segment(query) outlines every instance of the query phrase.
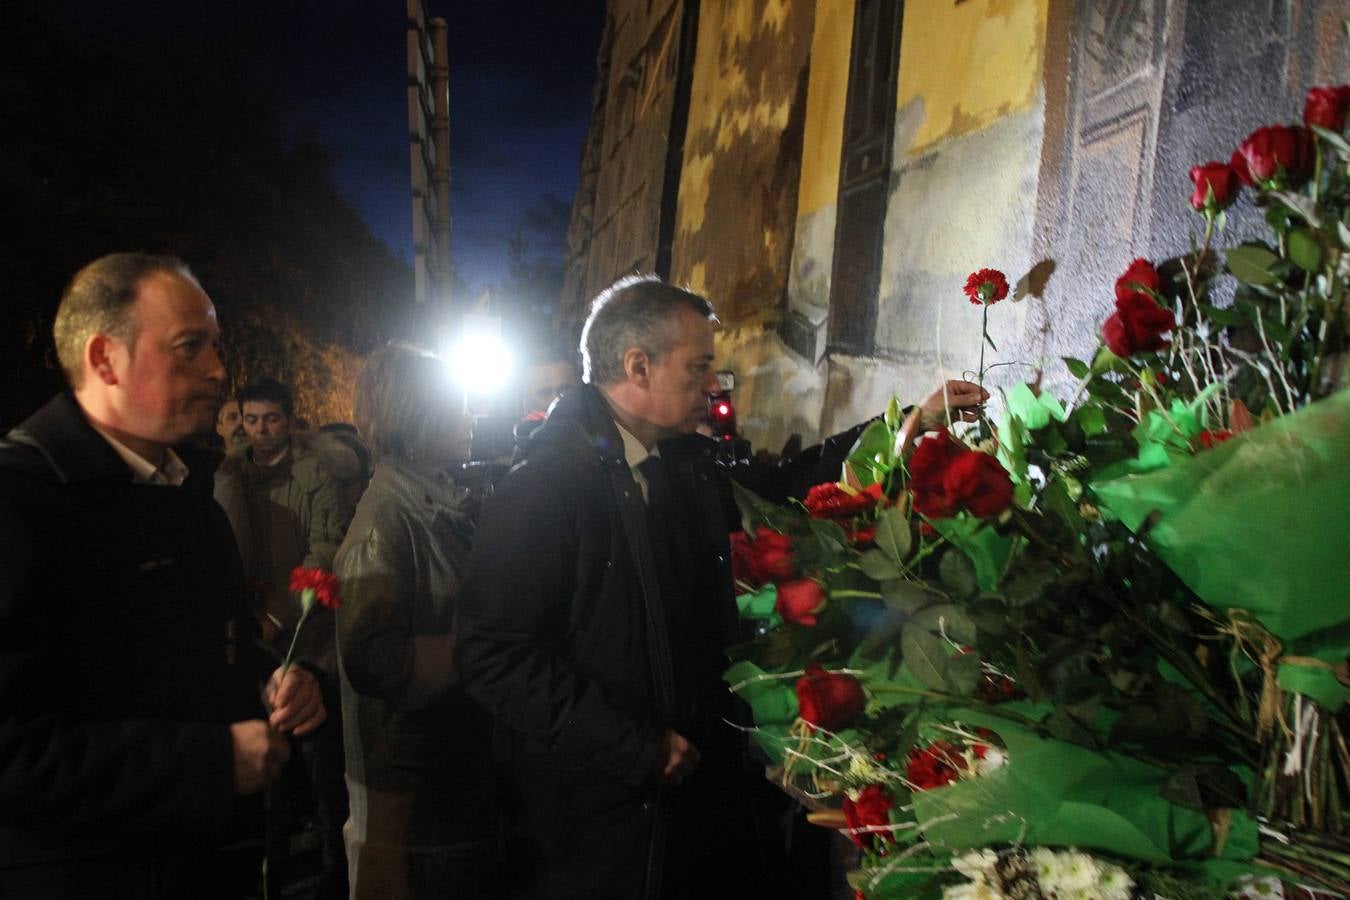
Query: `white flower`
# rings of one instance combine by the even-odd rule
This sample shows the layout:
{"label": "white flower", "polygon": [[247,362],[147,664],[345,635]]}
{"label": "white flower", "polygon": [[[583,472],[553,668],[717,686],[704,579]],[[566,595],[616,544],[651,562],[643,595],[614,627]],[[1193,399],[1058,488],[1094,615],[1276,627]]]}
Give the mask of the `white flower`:
{"label": "white flower", "polygon": [[1134,886],[1133,880],[1125,870],[1117,866],[1106,864],[1101,864],[1103,871],[1099,885],[1098,900],[1130,900]]}
{"label": "white flower", "polygon": [[986,881],[998,858],[996,853],[988,849],[978,849],[952,859],[952,865],[959,873],[975,882]]}
{"label": "white flower", "polygon": [[1101,869],[1095,859],[1074,849],[1060,853],[1044,848],[1037,848],[1031,852],[1031,859],[1037,870],[1042,891],[1060,896],[1069,896],[1079,891],[1095,887],[1101,877]]}
{"label": "white flower", "polygon": [[945,889],[943,895],[943,900],[1004,900],[1004,895],[994,887],[982,881],[952,886]]}
{"label": "white flower", "polygon": [[988,746],[983,758],[972,758],[971,769],[977,776],[984,776],[1006,764],[1008,760],[1006,752],[1000,748],[992,746]]}

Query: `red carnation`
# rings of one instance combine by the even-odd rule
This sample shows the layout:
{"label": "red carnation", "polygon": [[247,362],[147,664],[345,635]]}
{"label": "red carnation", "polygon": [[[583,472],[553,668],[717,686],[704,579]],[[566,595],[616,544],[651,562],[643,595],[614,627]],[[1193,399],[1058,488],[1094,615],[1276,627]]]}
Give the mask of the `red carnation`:
{"label": "red carnation", "polygon": [[863,490],[851,493],[837,483],[823,483],[811,487],[802,503],[811,517],[825,519],[847,519],[865,512],[876,506],[881,497],[882,486],[878,482]]}
{"label": "red carnation", "polygon": [[1311,171],[1313,159],[1313,150],[1309,130],[1296,126],[1268,126],[1256,130],[1246,138],[1232,156],[1231,165],[1241,180],[1249,186],[1297,186],[1307,178]]}
{"label": "red carnation", "polygon": [[1009,291],[1009,285],[1005,276],[1000,270],[984,268],[970,274],[964,286],[964,291],[973,305],[991,305],[1005,298]]}
{"label": "red carnation", "polygon": [[1191,167],[1189,175],[1194,184],[1194,189],[1191,199],[1191,205],[1198,211],[1208,210],[1214,212],[1227,208],[1237,197],[1240,187],[1238,176],[1229,163],[1214,161]]}
{"label": "red carnation", "polygon": [[1013,486],[1009,474],[993,456],[977,451],[968,451],[952,461],[943,474],[942,485],[944,493],[957,505],[963,507],[976,517],[987,517],[997,515],[1009,506],[1012,500]]}
{"label": "red carnation", "polygon": [[1146,295],[1136,294],[1116,303],[1117,312],[1107,319],[1103,327],[1103,339],[1110,350],[1117,356],[1124,358],[1143,352],[1158,351],[1169,343],[1161,335],[1175,327],[1175,319],[1171,311],[1162,308]]}
{"label": "red carnation", "polygon": [[302,605],[307,605],[303,598],[306,591],[312,591],[314,600],[318,601],[320,605],[335,610],[340,607],[342,601],[338,592],[340,585],[338,578],[331,573],[317,568],[296,567],[291,573],[290,592],[302,594]]}
{"label": "red carnation", "polygon": [[906,768],[906,778],[913,788],[919,790],[927,790],[947,785],[959,779],[961,772],[967,768],[964,757],[953,743],[943,740],[938,740],[923,748],[916,747],[910,750]]}
{"label": "red carnation", "polygon": [[890,825],[890,812],[894,803],[893,799],[884,787],[878,784],[869,784],[860,791],[855,801],[846,794],[841,805],[847,828],[847,837],[861,849],[870,849],[877,837],[894,842],[895,838],[893,831],[871,831],[865,829],[882,828]]}
{"label": "red carnation", "polygon": [[1350,85],[1311,87],[1307,92],[1303,117],[1305,124],[1311,127],[1315,125],[1337,133],[1344,130],[1348,110],[1350,110]]}
{"label": "red carnation", "polygon": [[828,672],[815,662],[807,665],[805,673],[796,683],[795,688],[799,704],[799,716],[812,727],[834,732],[848,725],[862,713],[867,702],[860,682],[849,674]]}
{"label": "red carnation", "polygon": [[814,615],[825,605],[825,594],[819,583],[809,577],[778,583],[775,610],[785,621],[804,626],[813,627],[818,623]]}
{"label": "red carnation", "polygon": [[1152,264],[1144,259],[1137,257],[1117,280],[1115,288],[1118,303],[1141,294],[1150,298],[1148,291],[1157,292],[1161,285],[1160,275]]}

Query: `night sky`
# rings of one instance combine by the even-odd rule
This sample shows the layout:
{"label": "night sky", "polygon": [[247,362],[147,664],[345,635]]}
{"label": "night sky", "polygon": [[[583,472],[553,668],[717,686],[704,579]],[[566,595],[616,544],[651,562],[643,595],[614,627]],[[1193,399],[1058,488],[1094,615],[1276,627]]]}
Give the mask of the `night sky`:
{"label": "night sky", "polygon": [[[338,185],[379,237],[399,255],[411,261],[411,213],[405,61],[405,4],[396,0],[251,0],[214,6],[170,0],[50,0],[46,14],[73,35],[170,71],[179,66],[207,71],[245,91],[277,102],[286,133],[299,134],[312,127],[334,159]],[[453,247],[456,265],[474,292],[505,277],[508,242],[518,231],[528,243],[527,256],[560,258],[587,124],[603,13],[602,0],[560,3],[428,0],[428,12],[449,21]]]}

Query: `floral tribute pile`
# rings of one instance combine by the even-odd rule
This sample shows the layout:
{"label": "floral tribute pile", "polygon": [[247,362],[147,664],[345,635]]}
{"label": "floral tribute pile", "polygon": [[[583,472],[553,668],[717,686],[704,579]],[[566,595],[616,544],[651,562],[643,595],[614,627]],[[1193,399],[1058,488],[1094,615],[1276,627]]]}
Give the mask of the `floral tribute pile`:
{"label": "floral tribute pile", "polygon": [[[1350,720],[1350,585],[1341,548],[1350,496],[1350,390],[1345,390],[1350,249],[1350,146],[1343,137],[1350,86],[1312,88],[1303,124],[1258,128],[1231,156],[1190,170],[1202,234],[1183,257],[1163,261],[1135,260],[1115,283],[1115,306],[1091,360],[1064,359],[1079,386],[1067,403],[1024,384],[1003,393],[1003,417],[923,435],[895,403],[863,432],[837,483],[819,485],[791,507],[773,506],[744,491],[733,557],[741,610],[757,637],[735,650],[727,680],[755,712],[754,736],[783,779],[815,805],[812,821],[842,830],[860,849],[862,863],[848,876],[859,897],[1217,898],[1296,885],[1332,896],[1350,893]],[[1270,238],[1218,249],[1228,210],[1239,201],[1254,204],[1270,228]],[[985,320],[1009,292],[1005,276],[981,268],[964,287]]]}

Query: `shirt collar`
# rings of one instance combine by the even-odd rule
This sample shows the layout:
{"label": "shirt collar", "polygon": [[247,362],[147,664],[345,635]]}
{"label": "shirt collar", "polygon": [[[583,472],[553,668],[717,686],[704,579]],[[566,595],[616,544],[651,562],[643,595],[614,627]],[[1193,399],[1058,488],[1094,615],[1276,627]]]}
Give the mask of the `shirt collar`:
{"label": "shirt collar", "polygon": [[164,460],[161,466],[157,467],[117,439],[107,431],[91,422],[94,428],[107,442],[132,471],[134,483],[179,486],[183,484],[188,474],[187,466],[171,448],[165,448]]}
{"label": "shirt collar", "polygon": [[659,456],[659,448],[648,451],[641,441],[633,435],[616,419],[615,423],[618,429],[624,448],[625,460],[630,469],[637,470],[638,466],[647,459],[654,456]]}

